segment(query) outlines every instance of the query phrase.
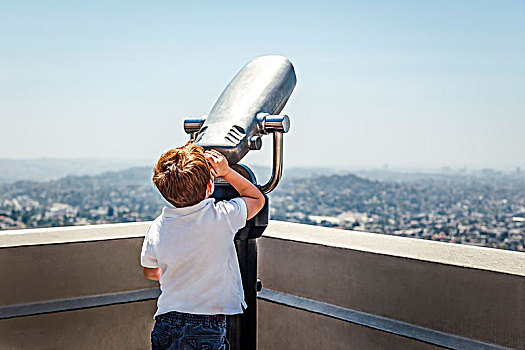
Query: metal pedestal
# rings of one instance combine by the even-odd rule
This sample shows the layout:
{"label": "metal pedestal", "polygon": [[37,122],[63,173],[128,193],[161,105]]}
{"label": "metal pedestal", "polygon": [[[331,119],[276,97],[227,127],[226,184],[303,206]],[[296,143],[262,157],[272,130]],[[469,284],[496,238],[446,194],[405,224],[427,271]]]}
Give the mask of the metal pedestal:
{"label": "metal pedestal", "polygon": [[247,239],[245,240],[235,240],[235,244],[239,261],[246,302],[248,306],[245,310],[243,314],[230,316],[227,317],[228,326],[227,333],[230,344],[230,349],[235,350],[255,350],[257,342],[257,246],[256,239]]}
{"label": "metal pedestal", "polygon": [[[256,239],[260,237],[268,225],[269,213],[269,207],[268,198],[263,192],[265,199],[265,204],[259,213],[254,217],[246,222],[246,226],[240,229],[236,234],[234,239],[241,275],[245,299],[247,306],[243,314],[227,316],[227,335],[231,350],[255,350],[257,347],[257,244]],[[238,192],[228,183],[221,182],[216,179],[215,190],[211,196],[217,200],[228,200],[239,196]],[[255,175],[248,167],[237,164],[232,167],[242,175],[255,184],[256,182]]]}

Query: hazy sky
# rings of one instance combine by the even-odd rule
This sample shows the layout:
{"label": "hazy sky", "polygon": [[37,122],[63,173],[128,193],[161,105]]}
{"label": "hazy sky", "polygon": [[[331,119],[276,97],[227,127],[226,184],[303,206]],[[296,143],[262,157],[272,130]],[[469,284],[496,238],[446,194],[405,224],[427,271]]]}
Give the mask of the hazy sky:
{"label": "hazy sky", "polygon": [[[386,164],[397,167],[525,167],[525,1],[281,1],[250,2],[196,1],[2,1],[0,9],[0,157],[119,157],[154,161],[163,151],[187,141],[181,125],[184,117],[206,114],[229,81],[246,62],[259,55],[278,54],[287,56],[295,66],[298,84],[284,111],[291,117],[291,131],[285,138],[285,163],[293,166],[374,167]],[[271,136],[263,138],[265,151],[249,153],[248,163],[270,164]]]}

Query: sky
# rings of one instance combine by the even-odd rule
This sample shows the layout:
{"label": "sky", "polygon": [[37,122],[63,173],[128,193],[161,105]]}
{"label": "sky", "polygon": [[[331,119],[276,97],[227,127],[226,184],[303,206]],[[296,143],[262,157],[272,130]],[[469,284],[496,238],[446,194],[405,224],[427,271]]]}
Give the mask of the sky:
{"label": "sky", "polygon": [[[488,167],[511,170],[525,165],[525,1],[265,1],[261,2],[195,1],[0,1],[0,158],[120,158],[152,163],[167,149],[181,145],[188,139],[181,128],[185,117],[207,114],[226,85],[249,60],[262,55],[277,54],[288,57],[296,69],[297,85],[283,112],[291,118],[291,130],[285,137],[285,165],[345,168],[439,168],[445,166],[474,169]],[[250,152],[245,160],[248,164],[271,165],[271,135],[263,138],[263,150]]]}

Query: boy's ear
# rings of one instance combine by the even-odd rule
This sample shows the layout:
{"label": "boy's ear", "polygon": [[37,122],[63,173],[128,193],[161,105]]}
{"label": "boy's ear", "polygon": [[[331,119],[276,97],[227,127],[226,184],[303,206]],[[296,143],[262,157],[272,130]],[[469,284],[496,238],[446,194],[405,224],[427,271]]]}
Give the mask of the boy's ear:
{"label": "boy's ear", "polygon": [[209,198],[214,191],[214,183],[213,179],[210,179],[207,185],[206,192],[206,198]]}

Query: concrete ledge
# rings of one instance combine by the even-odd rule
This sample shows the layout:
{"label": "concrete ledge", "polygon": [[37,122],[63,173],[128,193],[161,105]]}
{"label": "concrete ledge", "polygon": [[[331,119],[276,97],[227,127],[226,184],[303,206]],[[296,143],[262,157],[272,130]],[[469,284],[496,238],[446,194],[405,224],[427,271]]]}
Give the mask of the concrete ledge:
{"label": "concrete ledge", "polygon": [[135,223],[110,224],[81,226],[59,227],[0,231],[0,248],[37,245],[82,242],[128,238],[144,237],[149,226],[150,222],[139,222]]}
{"label": "concrete ledge", "polygon": [[[420,260],[493,271],[525,276],[525,254],[518,252],[440,242],[363,232],[334,229],[272,220],[263,236],[268,237],[335,247]],[[149,226],[150,222],[128,223],[31,229],[0,231],[0,248],[8,247],[93,241],[143,237]]]}
{"label": "concrete ledge", "polygon": [[506,273],[525,277],[525,253],[489,248],[464,245],[371,233],[336,229],[278,221],[271,221],[268,228],[264,233],[264,237],[322,245],[378,254],[387,255],[457,266]]}

